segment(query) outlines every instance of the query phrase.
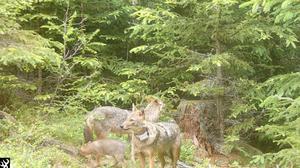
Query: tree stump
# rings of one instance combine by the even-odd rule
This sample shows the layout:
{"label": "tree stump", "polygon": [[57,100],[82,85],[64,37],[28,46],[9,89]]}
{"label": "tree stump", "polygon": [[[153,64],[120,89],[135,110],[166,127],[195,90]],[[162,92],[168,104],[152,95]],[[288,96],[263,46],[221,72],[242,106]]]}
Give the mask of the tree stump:
{"label": "tree stump", "polygon": [[177,114],[175,118],[186,138],[192,139],[194,144],[200,149],[202,155],[211,156],[214,152],[218,152],[218,146],[220,138],[220,130],[218,120],[218,116],[216,108],[216,100],[181,100],[181,101],[177,109]]}

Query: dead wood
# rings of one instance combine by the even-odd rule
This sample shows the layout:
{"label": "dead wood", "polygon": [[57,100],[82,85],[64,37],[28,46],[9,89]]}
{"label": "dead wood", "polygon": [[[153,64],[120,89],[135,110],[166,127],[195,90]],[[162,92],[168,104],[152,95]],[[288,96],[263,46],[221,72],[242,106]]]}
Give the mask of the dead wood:
{"label": "dead wood", "polygon": [[178,161],[177,163],[177,167],[180,168],[193,168],[193,167],[188,165],[185,163],[181,161]]}
{"label": "dead wood", "polygon": [[[17,123],[17,120],[11,115],[3,111],[0,111],[0,119],[5,119],[5,120],[14,124]],[[13,128],[12,126],[8,131],[8,134],[6,135],[11,136],[15,136],[17,134]],[[1,134],[2,134],[2,136],[6,134],[7,133],[4,132],[0,133]],[[0,138],[1,136],[0,134]]]}
{"label": "dead wood", "polygon": [[60,149],[66,153],[72,156],[79,156],[79,149],[77,147],[70,145],[64,143],[58,140],[52,139],[46,139],[44,140],[43,140],[40,146],[42,147],[53,146],[58,147],[56,148]]}
{"label": "dead wood", "polygon": [[11,115],[3,111],[0,111],[0,119],[6,119],[11,122],[16,123],[16,119]]}
{"label": "dead wood", "polygon": [[193,141],[194,145],[198,147],[201,152],[201,157],[211,156],[215,152],[219,153],[218,144],[219,144],[218,140],[221,139],[220,130],[218,119],[217,109],[215,100],[182,100],[178,106],[176,120],[185,136]]}

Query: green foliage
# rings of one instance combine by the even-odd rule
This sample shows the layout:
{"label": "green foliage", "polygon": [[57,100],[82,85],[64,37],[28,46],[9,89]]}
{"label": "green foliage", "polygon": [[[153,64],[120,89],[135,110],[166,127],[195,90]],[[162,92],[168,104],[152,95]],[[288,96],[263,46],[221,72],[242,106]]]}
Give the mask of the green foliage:
{"label": "green foliage", "polygon": [[196,150],[195,144],[194,146],[192,142],[187,140],[186,143],[185,141],[181,147],[181,151],[180,156],[181,159],[186,161],[186,162],[190,164],[194,162],[194,157]]}
{"label": "green foliage", "polygon": [[55,148],[46,148],[39,150],[34,150],[34,148],[29,144],[20,144],[20,142],[11,142],[3,144],[0,145],[2,150],[0,151],[1,156],[9,156],[11,159],[11,166],[16,167],[22,167],[26,168],[33,167],[48,167],[56,163],[59,164],[63,165],[67,165],[71,167],[77,167],[79,168],[81,164],[80,161],[73,159],[63,152],[58,150]]}
{"label": "green foliage", "polygon": [[101,63],[99,61],[98,62],[96,58],[87,58],[77,57],[75,58],[74,59],[74,64],[77,64],[85,68],[93,70],[95,69],[99,69],[97,68],[101,69]]}
{"label": "green foliage", "polygon": [[275,18],[273,20],[275,24],[283,24],[285,25],[284,29],[285,33],[283,32],[279,32],[273,31],[276,33],[282,38],[286,39],[286,45],[288,46],[292,45],[295,49],[296,48],[296,44],[298,41],[297,36],[294,32],[293,29],[296,24],[299,23],[300,17],[300,11],[299,13],[300,6],[298,2],[297,1],[289,0],[278,1],[274,0],[273,1],[257,0],[251,0],[249,1],[244,3],[240,5],[241,7],[252,6],[252,12],[255,13],[266,13],[270,15]]}
{"label": "green foliage", "polygon": [[0,79],[1,83],[0,88],[1,92],[1,96],[7,95],[8,92],[10,92],[6,102],[2,102],[6,105],[17,97],[17,93],[23,92],[25,94],[30,93],[37,89],[38,82],[34,79],[32,80],[23,76],[26,74],[33,73],[38,70],[45,71],[55,74],[60,67],[61,62],[61,58],[50,45],[51,41],[32,30],[22,29],[20,22],[26,20],[23,16],[19,16],[22,11],[27,9],[31,9],[33,5],[31,1],[17,1],[19,2],[2,0],[0,3],[1,17],[0,22],[2,23],[0,29],[0,56],[1,54],[0,63]]}
{"label": "green foliage", "polygon": [[1,66],[14,66],[18,67],[21,71],[25,71],[27,72],[32,71],[38,67],[49,70],[53,70],[59,67],[61,61],[59,55],[54,52],[54,50],[49,48],[49,41],[41,37],[33,32],[28,31],[22,32],[9,32],[10,34],[6,36],[4,35],[5,40],[3,40],[7,47],[1,48],[0,53],[2,56],[0,60]]}
{"label": "green foliage", "polygon": [[[239,149],[245,155],[249,155],[238,142],[244,140],[256,144],[264,153],[254,158],[252,163],[261,166],[279,165],[283,167],[297,167],[299,162],[299,112],[300,106],[299,43],[300,3],[296,0],[250,0],[246,1],[236,0],[215,0],[211,1],[181,0],[154,1],[92,0],[77,1],[47,0],[34,1],[22,0],[15,1],[0,0],[0,108],[12,112],[23,121],[17,125],[1,122],[1,138],[7,146],[1,155],[7,154],[9,148],[14,148],[12,152],[17,167],[25,158],[27,153],[30,159],[40,156],[44,158],[32,162],[41,167],[47,167],[56,162],[58,157],[63,158],[63,164],[78,168],[78,163],[54,148],[46,148],[42,150],[35,150],[36,146],[43,138],[54,137],[78,145],[81,141],[83,114],[100,105],[112,105],[129,109],[132,103],[143,103],[148,95],[153,95],[162,99],[166,105],[162,118],[166,120],[173,116],[173,112],[181,99],[213,99],[220,96],[224,101],[225,119],[233,120],[236,124],[226,129],[228,150]],[[188,162],[192,162],[194,149],[189,141],[183,143],[182,158]],[[265,150],[259,143],[271,144],[272,150]],[[15,130],[19,135],[11,135],[10,129]],[[238,163],[233,163],[232,167],[239,167]],[[25,161],[26,166],[31,162]]]}
{"label": "green foliage", "polygon": [[[50,147],[42,146],[41,142],[46,138],[57,138],[71,142],[74,137],[73,133],[77,133],[79,128],[81,133],[82,117],[77,119],[71,118],[64,118],[67,116],[63,116],[64,122],[60,122],[59,120],[52,120],[51,125],[43,120],[39,114],[34,114],[31,110],[33,109],[26,109],[26,107],[23,107],[20,116],[17,121],[19,123],[13,123],[2,119],[0,123],[1,127],[1,132],[5,132],[10,135],[3,139],[3,134],[1,134],[1,141],[2,139],[0,155],[10,157],[12,166],[17,167],[51,167],[56,164],[67,165],[71,167],[80,167],[81,161],[73,158],[68,155],[54,146]],[[77,145],[79,140],[81,143],[81,139],[76,139]],[[80,137],[78,133],[75,137]],[[62,128],[67,128],[63,131]],[[66,121],[70,122],[68,125]]]}
{"label": "green foliage", "polygon": [[[234,110],[242,112],[244,120],[242,124],[235,126],[234,130],[252,131],[256,131],[266,138],[277,144],[280,148],[279,152],[274,151],[257,157],[251,162],[253,163],[266,165],[277,164],[284,167],[298,167],[299,158],[294,154],[299,153],[299,121],[299,111],[299,80],[300,78],[299,73],[292,73],[290,74],[280,75],[272,78],[262,84],[257,86],[257,91],[250,96],[247,104],[255,108],[237,108]],[[255,119],[248,114],[254,113],[252,110],[258,111],[259,119],[253,120]],[[249,125],[251,129],[247,129],[245,122],[248,120],[252,120],[252,124]]]}

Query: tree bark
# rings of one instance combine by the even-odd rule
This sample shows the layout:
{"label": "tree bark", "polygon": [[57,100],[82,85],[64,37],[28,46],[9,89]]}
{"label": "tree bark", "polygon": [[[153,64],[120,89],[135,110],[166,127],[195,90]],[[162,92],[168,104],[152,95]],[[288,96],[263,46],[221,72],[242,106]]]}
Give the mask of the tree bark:
{"label": "tree bark", "polygon": [[3,111],[0,111],[0,119],[6,119],[10,121],[11,122],[16,123],[16,119],[11,115]]}
{"label": "tree bark", "polygon": [[[223,141],[224,137],[224,122],[223,103],[223,91],[218,91],[217,95],[216,96],[216,100],[218,119],[219,123],[220,135],[221,140]],[[217,19],[217,23],[215,29],[215,33],[214,37],[215,43],[215,47],[216,55],[219,55],[223,53],[221,44],[220,39],[220,24],[221,12],[220,7],[217,7],[217,15],[218,13]],[[223,76],[221,63],[220,65],[217,65],[217,70],[216,75],[217,83],[218,87],[223,88],[223,84],[222,80]]]}
{"label": "tree bark", "polygon": [[180,168],[193,168],[193,167],[188,165],[185,163],[181,161],[178,161],[177,163],[177,167]]}
{"label": "tree bark", "polygon": [[195,146],[197,146],[201,152],[201,157],[211,156],[214,152],[219,152],[215,145],[220,143],[220,136],[218,130],[219,125],[218,118],[216,102],[215,100],[182,100],[179,105],[177,110],[177,115],[175,118],[186,138],[189,138],[193,140]]}
{"label": "tree bark", "polygon": [[37,93],[40,94],[42,93],[43,81],[42,76],[43,78],[42,74],[42,70],[40,67],[38,70],[38,86]]}
{"label": "tree bark", "polygon": [[75,146],[68,145],[60,141],[53,139],[46,139],[41,143],[41,147],[51,146],[55,146],[62,150],[66,153],[73,156],[79,156],[79,152],[78,148],[74,147]]}

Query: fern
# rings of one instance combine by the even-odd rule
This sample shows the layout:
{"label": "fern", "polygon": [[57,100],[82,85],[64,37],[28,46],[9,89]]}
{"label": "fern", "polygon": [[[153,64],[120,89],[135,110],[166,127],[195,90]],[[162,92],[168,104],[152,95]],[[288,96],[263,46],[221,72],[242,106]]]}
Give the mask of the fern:
{"label": "fern", "polygon": [[[258,120],[254,123],[250,124],[251,128],[256,128],[255,130],[274,142],[280,147],[279,151],[262,155],[263,161],[257,158],[252,161],[252,163],[261,164],[277,164],[284,167],[297,167],[300,160],[295,154],[300,152],[299,129],[300,114],[299,113],[300,106],[299,87],[300,73],[292,73],[283,75],[276,76],[257,86],[257,90],[254,94],[249,97],[250,102],[259,102],[259,104],[250,104],[238,107],[233,111],[238,111],[232,115],[236,116],[244,113],[244,116],[249,119],[254,110],[260,110],[260,115],[262,123]],[[233,127],[232,130],[234,132],[243,130],[245,128],[245,120],[242,124]],[[256,100],[253,98],[258,96],[261,98]],[[256,93],[264,93],[259,95],[255,94]],[[248,112],[248,117],[245,116]],[[243,131],[249,131],[248,129]]]}

